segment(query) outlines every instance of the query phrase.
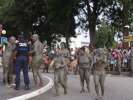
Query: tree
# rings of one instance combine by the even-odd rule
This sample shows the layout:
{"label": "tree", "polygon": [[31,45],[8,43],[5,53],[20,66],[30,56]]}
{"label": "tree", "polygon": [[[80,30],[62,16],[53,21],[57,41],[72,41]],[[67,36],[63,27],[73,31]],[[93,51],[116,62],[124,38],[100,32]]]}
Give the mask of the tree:
{"label": "tree", "polygon": [[[0,19],[0,20],[5,27],[6,27],[7,31],[13,32],[14,34],[14,32],[18,34],[18,32],[22,31],[26,33],[32,32],[36,30],[37,32],[38,34],[39,32],[42,38],[42,33],[44,33],[46,29],[45,28],[46,25],[45,25],[47,21],[43,21],[45,15],[45,20],[47,20],[47,16],[46,1],[44,0],[3,0],[6,2],[3,2],[3,7],[1,9],[0,16],[1,14]],[[32,25],[35,23],[36,23],[36,25]],[[42,31],[42,27],[43,25],[43,29]]]}
{"label": "tree", "polygon": [[60,34],[64,36],[65,38],[66,36],[67,48],[68,46],[69,39],[70,37],[75,35],[75,28],[76,28],[75,26],[74,13],[76,5],[78,2],[78,0],[49,0],[48,3],[48,13],[49,11],[48,15],[50,26],[50,31],[51,33]]}
{"label": "tree", "polygon": [[106,8],[108,8],[111,4],[112,6],[112,2],[114,1],[110,0],[80,0],[78,7],[80,13],[81,11],[82,13],[83,14],[79,16],[80,23],[86,23],[84,24],[80,24],[82,25],[86,25],[84,26],[85,30],[88,30],[89,28],[90,34],[90,39],[91,43],[94,43],[96,39],[96,27],[99,23],[99,17],[104,11],[105,13]]}
{"label": "tree", "polygon": [[29,32],[33,32],[33,31],[41,35],[41,38],[49,40],[49,45],[51,40],[52,42],[53,37],[51,36],[54,34],[61,34],[66,37],[67,43],[68,44],[69,37],[75,35],[75,21],[73,13],[75,9],[76,4],[78,0],[38,0],[12,0],[10,1],[14,1],[12,5],[8,5],[8,7],[3,7],[2,12],[2,14],[0,11],[0,13],[2,17],[0,19],[1,21],[8,30],[9,28],[9,31],[14,31],[15,29],[15,32],[23,31],[28,33]]}
{"label": "tree", "polygon": [[[132,18],[131,17],[133,13],[133,6],[132,8],[133,1],[131,0],[114,0],[113,5],[109,7],[108,12],[110,12],[105,14],[108,16],[108,17],[113,26],[117,27],[119,31],[122,31],[124,35],[124,36],[128,36],[129,35],[128,32],[129,34],[129,29],[124,26],[128,26],[126,25],[130,26],[132,22]],[[128,47],[128,43],[124,43],[123,41],[123,47],[126,48]]]}
{"label": "tree", "polygon": [[96,36],[96,47],[98,48],[103,47],[107,47],[108,48],[113,46],[114,40],[114,34],[115,32],[114,27],[113,27],[105,22],[102,22],[102,24],[98,26],[98,28]]}
{"label": "tree", "polygon": [[113,26],[118,28],[119,29],[123,30],[124,26],[126,25],[130,25],[132,21],[132,17],[131,17],[133,13],[133,5],[132,7],[133,1],[131,0],[113,0],[113,5],[109,7],[107,12],[104,14],[107,16],[109,21],[111,22]]}

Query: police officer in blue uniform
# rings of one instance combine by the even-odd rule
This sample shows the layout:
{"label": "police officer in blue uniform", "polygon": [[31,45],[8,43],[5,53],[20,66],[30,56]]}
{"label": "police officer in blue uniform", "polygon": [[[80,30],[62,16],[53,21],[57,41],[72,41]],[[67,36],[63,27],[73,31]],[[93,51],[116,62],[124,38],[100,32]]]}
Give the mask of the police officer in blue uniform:
{"label": "police officer in blue uniform", "polygon": [[25,35],[19,35],[18,39],[19,41],[16,46],[15,52],[16,58],[16,64],[15,68],[16,72],[16,78],[15,83],[16,81],[16,85],[15,89],[18,90],[19,90],[20,86],[20,78],[21,68],[23,71],[24,80],[25,86],[25,90],[29,90],[30,89],[29,84],[30,84],[28,72],[28,54],[30,50],[28,43],[24,36]]}

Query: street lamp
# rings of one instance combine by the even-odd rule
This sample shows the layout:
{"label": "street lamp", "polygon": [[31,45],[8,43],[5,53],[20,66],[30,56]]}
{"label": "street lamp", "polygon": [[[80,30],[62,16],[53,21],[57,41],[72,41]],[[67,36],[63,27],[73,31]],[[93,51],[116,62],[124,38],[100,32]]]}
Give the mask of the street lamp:
{"label": "street lamp", "polygon": [[6,45],[8,41],[7,37],[3,36],[1,36],[2,34],[5,35],[6,34],[6,30],[2,30],[0,36],[0,43],[3,49],[4,52],[5,48],[5,43]]}
{"label": "street lamp", "polygon": [[2,30],[2,34],[5,35],[6,34],[6,30]]}
{"label": "street lamp", "polygon": [[0,26],[0,35],[2,31],[2,27],[3,27],[1,23]]}
{"label": "street lamp", "polygon": [[46,17],[45,16],[41,16],[41,21],[44,22],[46,21]]}

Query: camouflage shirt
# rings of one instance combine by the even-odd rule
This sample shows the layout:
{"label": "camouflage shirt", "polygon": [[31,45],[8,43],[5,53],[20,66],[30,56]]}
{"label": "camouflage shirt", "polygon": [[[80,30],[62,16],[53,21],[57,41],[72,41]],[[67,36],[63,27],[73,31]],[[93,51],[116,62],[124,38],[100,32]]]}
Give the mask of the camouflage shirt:
{"label": "camouflage shirt", "polygon": [[65,61],[65,59],[61,56],[55,56],[54,61],[54,69],[64,68],[66,66]]}

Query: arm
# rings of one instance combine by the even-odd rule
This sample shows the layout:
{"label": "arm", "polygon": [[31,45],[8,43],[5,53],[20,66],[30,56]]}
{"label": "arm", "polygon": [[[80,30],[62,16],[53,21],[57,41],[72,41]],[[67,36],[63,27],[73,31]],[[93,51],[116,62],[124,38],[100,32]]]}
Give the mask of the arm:
{"label": "arm", "polygon": [[68,51],[67,56],[70,60],[71,55],[69,51]]}
{"label": "arm", "polygon": [[35,47],[33,43],[33,46],[30,48],[29,55],[34,55],[35,53]]}
{"label": "arm", "polygon": [[18,51],[18,47],[19,47],[17,43],[15,47],[13,50],[11,57],[11,59],[16,59],[16,58]]}
{"label": "arm", "polygon": [[91,69],[93,67],[94,61],[94,57],[95,56],[91,55]]}
{"label": "arm", "polygon": [[55,61],[53,59],[50,63],[49,67],[52,68],[54,65]]}

